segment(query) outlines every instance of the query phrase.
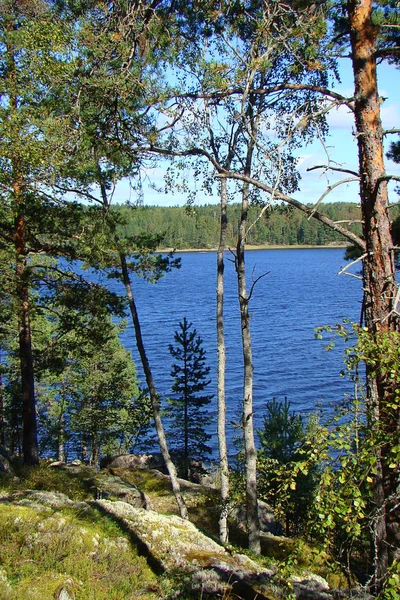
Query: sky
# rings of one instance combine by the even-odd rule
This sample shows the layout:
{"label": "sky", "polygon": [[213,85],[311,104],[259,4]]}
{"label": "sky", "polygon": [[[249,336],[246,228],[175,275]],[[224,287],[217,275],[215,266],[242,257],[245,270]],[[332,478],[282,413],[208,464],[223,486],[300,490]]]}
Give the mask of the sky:
{"label": "sky", "polygon": [[[357,143],[354,134],[354,123],[353,114],[345,106],[335,109],[328,114],[329,134],[325,141],[326,148],[317,140],[298,150],[298,164],[301,175],[300,190],[292,196],[303,203],[316,203],[329,186],[346,177],[347,175],[317,171],[308,172],[307,169],[327,162],[326,150],[329,154],[330,159],[335,166],[358,171]],[[386,99],[381,106],[381,116],[384,129],[400,128],[400,70],[385,63],[378,67],[378,76],[379,94]],[[151,187],[150,181],[158,188],[164,189],[164,176],[167,165],[167,161],[161,161],[158,166],[147,170],[143,183],[143,205],[182,206],[187,202],[187,195],[178,192],[160,193]],[[358,202],[358,182],[351,182],[338,186],[324,198],[325,202],[341,201]],[[354,86],[350,60],[342,60],[340,67],[341,83],[336,84],[335,91],[345,96],[353,96]],[[124,203],[128,200],[134,202],[138,197],[130,190],[127,182],[121,182],[115,191],[114,202]],[[195,204],[219,203],[217,192],[213,198],[198,191]],[[400,166],[386,159],[386,173],[400,176]],[[394,190],[396,184],[389,183],[390,201],[397,202],[398,196]],[[398,135],[385,136],[386,152],[391,141],[398,139]],[[189,182],[193,176],[189,169],[185,175]],[[196,185],[193,178],[193,188]]]}

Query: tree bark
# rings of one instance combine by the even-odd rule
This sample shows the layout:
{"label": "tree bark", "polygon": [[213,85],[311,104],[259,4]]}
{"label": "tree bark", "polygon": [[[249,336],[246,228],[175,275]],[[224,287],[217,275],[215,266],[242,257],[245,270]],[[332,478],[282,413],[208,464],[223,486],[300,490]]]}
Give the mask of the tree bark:
{"label": "tree bark", "polygon": [[217,424],[218,434],[219,457],[221,486],[221,499],[222,507],[219,519],[219,539],[222,544],[227,544],[229,541],[229,535],[228,518],[230,494],[229,479],[229,468],[226,435],[226,412],[225,389],[225,380],[226,360],[224,326],[223,310],[224,306],[224,255],[226,247],[227,223],[227,180],[221,180],[220,203],[221,216],[220,217],[220,237],[217,255],[217,282],[216,305],[218,368],[217,400],[218,406],[218,420]]}
{"label": "tree bark", "polygon": [[182,497],[175,467],[170,457],[163,425],[161,418],[159,401],[154,382],[149,362],[144,347],[140,323],[137,311],[127,265],[126,257],[123,253],[119,253],[122,271],[122,277],[126,292],[135,332],[137,346],[141,360],[149,392],[155,426],[159,442],[161,453],[169,475],[174,495],[179,508],[180,516],[184,519],[188,519],[188,512],[183,497]]}
{"label": "tree bark", "polygon": [[[126,256],[123,252],[119,252],[119,257],[122,275],[122,281],[124,285],[134,328],[137,348],[139,353],[149,392],[154,421],[160,449],[165,464],[170,478],[172,488],[178,507],[180,515],[183,519],[188,519],[188,512],[180,489],[175,466],[171,459],[169,452],[164,429],[161,418],[161,414],[159,400],[147,355],[144,346],[139,317],[137,310],[127,264]],[[104,184],[100,166],[98,164],[98,177],[103,205],[103,210],[107,213],[110,207],[107,195],[107,191]],[[117,246],[119,241],[117,234],[114,229],[113,234]]]}
{"label": "tree bark", "polygon": [[[363,262],[364,311],[365,324],[373,338],[377,338],[381,332],[398,331],[399,325],[395,302],[397,288],[393,245],[388,210],[388,195],[383,154],[383,130],[381,122],[376,66],[376,29],[372,21],[372,0],[347,0],[355,91],[355,114],[360,173],[360,191],[363,226],[367,255]],[[399,408],[394,412],[387,407],[393,400],[392,390],[378,366],[374,373],[367,369],[367,407],[371,426],[380,429],[384,441],[377,450],[378,465],[374,493],[376,515],[374,531],[375,591],[379,589],[399,548],[399,510],[395,508],[397,495],[397,483],[388,463],[389,445],[394,432],[399,431]]]}
{"label": "tree bark", "polygon": [[[0,446],[5,447],[5,429],[4,398],[4,391],[2,375],[1,370],[0,371]],[[1,349],[0,351],[0,370],[2,368],[1,361]]]}
{"label": "tree bark", "polygon": [[[14,212],[14,242],[16,261],[15,266],[19,352],[21,375],[23,437],[22,442],[23,461],[25,465],[37,465],[39,461],[39,454],[37,434],[36,405],[34,387],[34,373],[32,349],[30,319],[29,288],[28,280],[29,276],[27,265],[27,236],[25,218],[25,205],[24,180],[21,163],[21,157],[17,148],[12,152],[11,159],[12,179],[11,184],[13,196]],[[18,89],[16,73],[16,66],[15,49],[8,39],[6,43],[7,57],[7,83],[9,98],[9,117],[10,121],[16,118],[19,108],[19,103],[17,93]],[[14,24],[12,20],[7,20],[6,29],[12,39]]]}
{"label": "tree bark", "polygon": [[[260,529],[258,511],[257,488],[257,455],[254,438],[253,415],[253,371],[250,320],[248,308],[249,300],[247,292],[245,265],[245,249],[248,212],[250,183],[244,182],[242,190],[242,202],[237,247],[236,264],[241,325],[243,359],[244,365],[243,398],[243,424],[245,455],[247,527],[249,536],[249,549],[257,554],[261,553],[260,538]],[[252,137],[248,144],[244,173],[250,177],[253,153],[254,149],[257,124],[253,114],[252,104],[249,108],[249,119]]]}
{"label": "tree bark", "polygon": [[28,270],[26,262],[26,234],[24,214],[24,201],[20,175],[17,166],[16,158],[13,162],[14,175],[13,188],[16,211],[14,235],[16,258],[16,267],[15,272],[16,280],[17,311],[19,352],[21,375],[22,409],[23,433],[22,446],[24,465],[37,465],[39,461],[39,454],[37,434],[36,404],[34,386],[34,374],[30,320],[30,312],[28,278]]}

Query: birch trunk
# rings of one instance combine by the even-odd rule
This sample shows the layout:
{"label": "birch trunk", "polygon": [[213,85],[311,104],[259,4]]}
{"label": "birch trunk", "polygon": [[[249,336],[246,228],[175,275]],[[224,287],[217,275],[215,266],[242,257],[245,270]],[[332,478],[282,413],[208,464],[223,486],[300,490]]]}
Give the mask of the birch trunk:
{"label": "birch trunk", "polygon": [[257,489],[257,475],[256,464],[257,456],[254,438],[253,415],[253,372],[250,321],[248,306],[248,298],[245,274],[245,245],[248,210],[249,184],[244,182],[242,196],[242,205],[237,248],[237,269],[238,291],[241,321],[242,344],[244,367],[243,402],[243,424],[245,455],[247,527],[249,536],[249,549],[257,554],[261,553],[260,540],[260,530],[258,512]]}
{"label": "birch trunk", "polygon": [[220,210],[221,208],[220,237],[217,255],[217,282],[216,307],[218,362],[218,380],[217,389],[218,411],[218,437],[221,489],[221,497],[222,507],[219,519],[219,536],[221,544],[227,544],[229,541],[229,533],[228,520],[230,493],[229,480],[229,470],[226,435],[226,412],[225,389],[225,374],[226,362],[225,343],[223,311],[224,305],[224,255],[226,247],[227,221],[227,180],[222,178],[221,183]]}

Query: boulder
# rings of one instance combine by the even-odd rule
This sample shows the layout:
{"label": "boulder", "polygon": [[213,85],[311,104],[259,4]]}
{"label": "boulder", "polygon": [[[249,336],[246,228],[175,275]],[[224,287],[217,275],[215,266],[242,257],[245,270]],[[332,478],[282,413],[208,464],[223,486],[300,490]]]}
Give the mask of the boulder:
{"label": "boulder", "polygon": [[124,455],[109,456],[105,456],[100,462],[100,468],[103,469],[107,468],[130,469],[145,469],[150,468],[152,457],[151,455],[122,454]]}
{"label": "boulder", "polygon": [[222,546],[198,530],[191,522],[174,515],[164,515],[151,511],[145,511],[120,501],[99,500],[95,504],[108,514],[112,515],[123,523],[124,528],[130,532],[138,544],[140,552],[144,554],[156,572],[180,570],[185,573],[192,592],[197,590],[201,596],[209,594],[225,597],[233,592],[235,597],[253,600],[268,600],[271,582],[274,572],[265,568],[243,555],[232,555]]}
{"label": "boulder", "polygon": [[[268,504],[260,500],[258,502],[258,510],[260,525],[260,531],[263,533],[269,533],[278,536],[283,536],[283,530],[281,524],[276,519],[273,510]],[[241,531],[246,531],[246,511],[244,506],[240,506],[232,509],[230,515],[230,519],[235,527],[235,524]]]}

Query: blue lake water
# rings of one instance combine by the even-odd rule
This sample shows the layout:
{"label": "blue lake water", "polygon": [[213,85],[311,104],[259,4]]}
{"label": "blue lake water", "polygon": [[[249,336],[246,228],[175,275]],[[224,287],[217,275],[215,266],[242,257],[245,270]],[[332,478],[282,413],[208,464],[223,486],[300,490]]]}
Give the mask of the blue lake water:
{"label": "blue lake water", "polygon": [[[248,282],[264,273],[269,272],[256,285],[250,304],[254,373],[254,411],[256,427],[261,427],[265,403],[273,397],[282,400],[286,395],[294,410],[304,413],[312,411],[318,404],[328,416],[334,404],[340,402],[346,393],[352,393],[352,384],[339,376],[343,365],[343,345],[330,352],[324,350],[325,342],[314,339],[314,327],[339,323],[346,317],[358,322],[361,304],[361,283],[356,278],[336,274],[345,263],[343,249],[250,250],[246,255]],[[154,286],[135,277],[132,281],[145,344],[158,392],[165,397],[170,393],[171,384],[170,369],[173,362],[168,350],[179,321],[185,316],[191,321],[203,339],[211,374],[210,393],[216,392],[216,369],[217,361],[215,324],[216,302],[216,252],[190,252],[179,254],[183,267],[168,274]],[[232,423],[238,421],[238,410],[242,394],[242,357],[240,319],[234,266],[227,252],[225,274],[225,326],[227,359],[226,378],[228,437],[231,448],[235,432]],[[132,328],[130,324],[122,336],[124,344],[132,351],[141,381],[144,385]],[[216,425],[209,430],[214,435],[211,444],[215,454],[217,449]],[[114,280],[108,284],[113,289],[122,291],[122,285]],[[216,399],[210,407],[210,413],[216,416]]]}

